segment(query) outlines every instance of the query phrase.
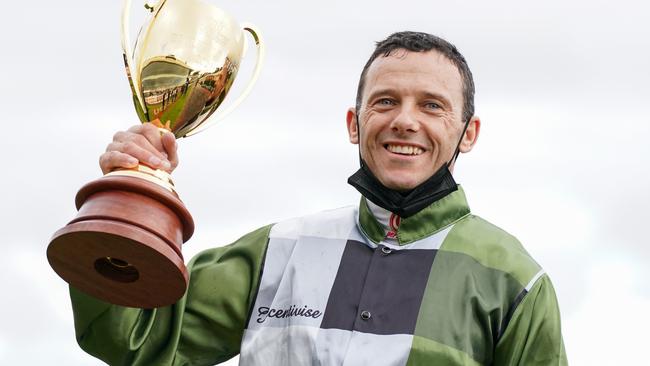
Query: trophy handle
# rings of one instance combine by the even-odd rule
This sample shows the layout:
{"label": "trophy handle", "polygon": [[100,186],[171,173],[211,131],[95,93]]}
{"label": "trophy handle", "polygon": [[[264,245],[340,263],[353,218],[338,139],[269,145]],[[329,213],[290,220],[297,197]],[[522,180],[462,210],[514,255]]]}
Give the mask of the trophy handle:
{"label": "trophy handle", "polygon": [[209,123],[206,123],[198,128],[189,132],[181,137],[187,137],[203,131],[225,118],[229,114],[246,98],[252,89],[258,78],[261,70],[261,67],[265,58],[265,44],[257,27],[249,23],[243,23],[243,30],[248,31],[252,36],[255,42],[257,49],[257,61],[251,78],[245,88],[237,99],[235,100],[219,114],[219,116],[211,119]]}

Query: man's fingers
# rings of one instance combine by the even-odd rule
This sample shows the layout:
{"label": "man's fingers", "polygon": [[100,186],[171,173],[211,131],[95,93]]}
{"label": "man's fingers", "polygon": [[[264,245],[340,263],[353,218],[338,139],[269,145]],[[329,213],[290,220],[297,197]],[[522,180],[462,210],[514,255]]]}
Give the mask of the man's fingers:
{"label": "man's fingers", "polygon": [[[162,160],[166,160],[166,153],[164,153],[160,136],[157,137],[158,141],[157,143],[158,147],[151,143],[149,139],[143,135],[139,133],[127,132],[119,132],[114,135],[113,143],[118,144],[117,146],[121,146],[119,144],[123,144],[126,146],[131,145],[135,145],[150,152],[158,158]],[[107,150],[113,150],[120,151],[128,153],[127,151],[111,148],[110,143]]]}
{"label": "man's fingers", "polygon": [[130,155],[116,151],[108,151],[101,155],[99,161],[101,169],[103,174],[107,174],[107,173],[119,168],[123,168],[127,169],[136,167],[138,164],[138,160]]}
{"label": "man's fingers", "polygon": [[170,171],[171,167],[170,163],[159,151],[155,150],[153,151],[143,147],[138,143],[131,141],[125,142],[113,142],[108,145],[107,152],[119,152],[130,156],[136,159],[141,163],[156,169],[161,169]]}
{"label": "man's fingers", "polygon": [[167,154],[167,160],[170,162],[172,170],[177,167],[179,161],[177,151],[177,144],[175,136],[170,132],[166,132],[161,139],[164,149]]}
{"label": "man's fingers", "polygon": [[127,131],[144,136],[146,139],[153,147],[164,155],[166,156],[162,141],[161,130],[157,128],[157,127],[150,123],[146,123],[141,125],[133,126]]}
{"label": "man's fingers", "polygon": [[[150,123],[133,126],[126,131],[117,132],[113,137],[113,141],[107,146],[106,151],[100,158],[100,167],[105,174],[110,171],[120,168],[133,168],[139,162],[152,168],[164,170],[170,172],[178,165],[178,158],[176,150],[176,143],[175,138],[172,133],[168,132],[161,134],[161,130]],[[136,159],[134,163],[131,159]]]}

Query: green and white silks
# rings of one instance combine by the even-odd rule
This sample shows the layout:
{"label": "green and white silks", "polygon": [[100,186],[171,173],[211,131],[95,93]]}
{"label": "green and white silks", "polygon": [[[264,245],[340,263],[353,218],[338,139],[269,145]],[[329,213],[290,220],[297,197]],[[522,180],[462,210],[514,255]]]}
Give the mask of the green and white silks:
{"label": "green and white silks", "polygon": [[83,349],[111,364],[138,365],[213,365],[241,353],[241,365],[566,365],[556,296],[549,278],[513,236],[471,214],[461,188],[412,216],[401,220],[395,239],[386,239],[384,229],[371,213],[365,200],[357,207],[341,208],[264,227],[248,234],[232,244],[200,253],[189,264],[190,284],[187,294],[174,306],[150,310],[119,307],[103,303],[71,288],[77,338]]}

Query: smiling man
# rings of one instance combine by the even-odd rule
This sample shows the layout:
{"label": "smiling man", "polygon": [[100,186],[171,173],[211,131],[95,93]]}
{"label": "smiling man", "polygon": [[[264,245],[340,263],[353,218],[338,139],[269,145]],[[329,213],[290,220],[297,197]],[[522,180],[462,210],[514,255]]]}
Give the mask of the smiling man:
{"label": "smiling man", "polygon": [[[403,49],[389,50],[387,55],[374,60],[367,69],[364,80],[361,84],[360,105],[348,111],[347,121],[351,142],[357,144],[362,141],[361,154],[368,167],[387,188],[399,191],[410,191],[433,175],[435,171],[450,161],[458,141],[462,152],[468,152],[478,137],[480,120],[470,113],[467,130],[462,136],[464,123],[463,115],[464,85],[458,68],[446,56],[435,50],[414,52]],[[468,87],[473,95],[473,84]]]}
{"label": "smiling man", "polygon": [[[359,146],[361,168],[348,181],[363,194],[359,204],[262,227],[228,246],[206,250],[189,262],[190,285],[186,294],[176,305],[152,310],[127,308],[106,304],[71,288],[77,338],[83,349],[111,364],[148,365],[206,365],[219,363],[241,353],[241,365],[566,365],[558,307],[551,281],[515,238],[471,213],[462,190],[451,175],[457,154],[469,152],[479,137],[480,121],[474,114],[474,86],[467,62],[452,44],[426,33],[400,32],[379,43],[361,75],[356,105],[346,113],[350,141]],[[178,164],[173,136],[160,136],[153,126],[143,125],[117,134],[100,161],[103,172],[132,167],[139,162],[170,171]]]}

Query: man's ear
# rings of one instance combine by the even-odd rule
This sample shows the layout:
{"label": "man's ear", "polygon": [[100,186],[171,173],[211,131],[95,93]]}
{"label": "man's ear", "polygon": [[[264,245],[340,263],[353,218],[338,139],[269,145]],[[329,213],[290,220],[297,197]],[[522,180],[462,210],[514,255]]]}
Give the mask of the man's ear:
{"label": "man's ear", "polygon": [[346,116],[346,120],[349,137],[349,141],[353,144],[359,144],[359,134],[357,120],[356,109],[352,107],[348,109]]}
{"label": "man's ear", "polygon": [[478,139],[480,131],[481,122],[478,116],[474,115],[470,120],[467,128],[461,142],[459,146],[459,152],[466,153],[472,150]]}

